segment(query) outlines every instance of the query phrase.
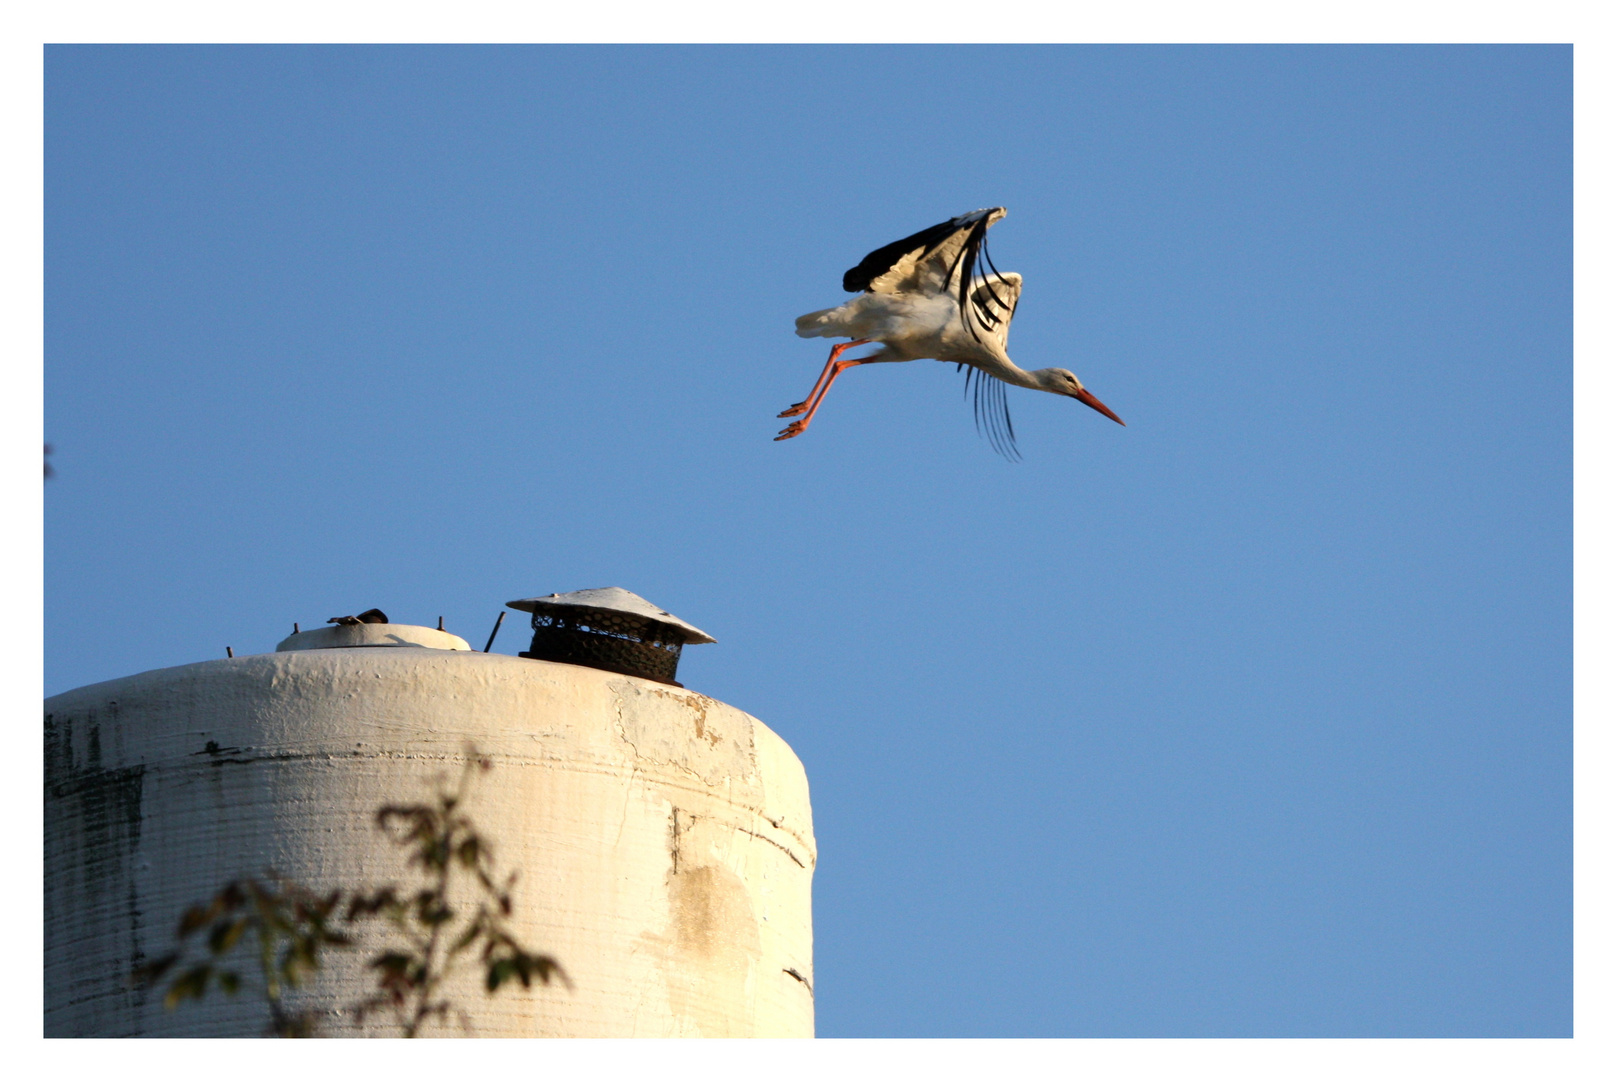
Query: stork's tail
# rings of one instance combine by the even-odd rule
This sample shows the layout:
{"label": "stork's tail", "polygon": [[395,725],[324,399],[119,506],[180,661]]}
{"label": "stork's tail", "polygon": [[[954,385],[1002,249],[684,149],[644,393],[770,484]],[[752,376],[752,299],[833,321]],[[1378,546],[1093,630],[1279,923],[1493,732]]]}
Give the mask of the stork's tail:
{"label": "stork's tail", "polygon": [[834,317],[840,313],[841,308],[832,308],[809,313],[797,318],[795,322],[797,335],[804,338],[853,336],[840,324],[840,320]]}

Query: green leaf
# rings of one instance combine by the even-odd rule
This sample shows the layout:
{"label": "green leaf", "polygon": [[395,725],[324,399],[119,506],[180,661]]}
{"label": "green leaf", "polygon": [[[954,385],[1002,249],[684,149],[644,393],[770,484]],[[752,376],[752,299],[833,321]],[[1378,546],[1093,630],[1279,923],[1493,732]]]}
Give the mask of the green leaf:
{"label": "green leaf", "polygon": [[483,931],[483,920],[479,918],[473,920],[463,933],[456,939],[449,949],[449,956],[455,956],[472,944]]}
{"label": "green leaf", "polygon": [[248,921],[245,917],[226,922],[222,921],[215,924],[210,932],[208,946],[213,955],[221,955],[235,946],[246,929]]}
{"label": "green leaf", "polygon": [[222,905],[219,899],[215,898],[210,904],[194,906],[186,910],[181,919],[177,932],[177,936],[184,938],[209,923],[221,913]]}
{"label": "green leaf", "polygon": [[413,961],[413,957],[406,954],[394,951],[389,951],[373,959],[370,966],[388,973],[403,974]]}
{"label": "green leaf", "polygon": [[396,912],[399,904],[394,887],[388,886],[369,895],[357,894],[350,899],[346,917],[350,922],[382,912],[386,912],[390,915]]}
{"label": "green leaf", "polygon": [[179,954],[175,952],[157,958],[150,962],[134,969],[130,980],[136,984],[147,984],[158,981],[178,960]]}
{"label": "green leaf", "polygon": [[194,967],[175,980],[164,997],[165,1009],[172,1009],[187,998],[202,998],[208,978],[212,971],[211,966],[205,964]]}
{"label": "green leaf", "polygon": [[240,977],[233,971],[223,971],[218,974],[217,981],[221,989],[232,996],[240,989]]}

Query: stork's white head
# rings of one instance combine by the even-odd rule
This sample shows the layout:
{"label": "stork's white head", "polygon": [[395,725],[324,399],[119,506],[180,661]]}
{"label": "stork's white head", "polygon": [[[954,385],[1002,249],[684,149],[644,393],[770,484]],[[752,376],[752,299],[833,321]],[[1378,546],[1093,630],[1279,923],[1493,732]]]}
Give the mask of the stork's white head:
{"label": "stork's white head", "polygon": [[1075,398],[1121,425],[1126,426],[1121,419],[1090,392],[1084,388],[1079,379],[1069,370],[1057,368],[1046,368],[1031,373],[1037,383],[1037,388],[1053,393]]}

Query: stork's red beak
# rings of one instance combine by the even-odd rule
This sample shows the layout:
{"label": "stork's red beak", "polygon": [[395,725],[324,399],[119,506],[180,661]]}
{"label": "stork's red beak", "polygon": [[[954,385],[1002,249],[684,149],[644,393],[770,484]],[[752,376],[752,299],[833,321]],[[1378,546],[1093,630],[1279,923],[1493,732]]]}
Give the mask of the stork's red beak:
{"label": "stork's red beak", "polygon": [[1092,393],[1085,389],[1079,389],[1072,395],[1078,400],[1125,427],[1125,422],[1100,401]]}

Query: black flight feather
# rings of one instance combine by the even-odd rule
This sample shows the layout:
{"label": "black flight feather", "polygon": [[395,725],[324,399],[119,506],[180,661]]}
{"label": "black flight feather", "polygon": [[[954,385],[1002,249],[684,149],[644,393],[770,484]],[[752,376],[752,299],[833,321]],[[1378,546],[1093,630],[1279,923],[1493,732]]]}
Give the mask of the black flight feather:
{"label": "black flight feather", "polygon": [[887,272],[906,255],[917,249],[923,249],[922,258],[959,229],[958,219],[950,219],[875,250],[867,255],[858,265],[844,273],[843,287],[846,292],[867,291],[873,281]]}
{"label": "black flight feather", "polygon": [[1004,383],[974,367],[960,364],[966,375],[966,393],[973,391],[973,412],[978,433],[987,438],[994,451],[1012,463],[1021,460],[1009,411]]}

